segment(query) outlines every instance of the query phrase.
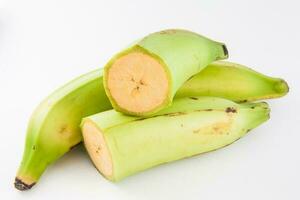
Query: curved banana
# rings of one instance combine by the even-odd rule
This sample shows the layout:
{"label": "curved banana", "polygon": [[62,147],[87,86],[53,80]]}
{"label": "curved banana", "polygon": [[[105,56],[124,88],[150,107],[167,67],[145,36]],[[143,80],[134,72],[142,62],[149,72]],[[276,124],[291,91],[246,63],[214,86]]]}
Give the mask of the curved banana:
{"label": "curved banana", "polygon": [[85,146],[93,162],[98,170],[108,179],[114,181],[118,181],[128,176],[152,167],[165,163],[206,152],[218,149],[230,144],[240,138],[252,129],[269,119],[269,109],[267,103],[256,103],[241,105],[235,103],[228,100],[212,97],[195,97],[191,98],[185,97],[186,98],[176,99],[170,107],[161,111],[149,118],[145,118],[125,115],[114,110],[103,112],[83,119],[82,126],[83,137]]}
{"label": "curved banana", "polygon": [[[31,117],[28,127],[25,148],[22,161],[15,180],[15,187],[20,190],[30,189],[38,180],[48,165],[55,161],[67,152],[75,145],[82,141],[82,137],[79,125],[82,118],[102,111],[108,110],[112,108],[108,98],[105,94],[103,85],[102,68],[84,75],[70,82],[53,93],[40,104]],[[193,77],[181,87],[176,95],[177,98],[187,96],[214,96],[227,98],[236,101],[246,101],[257,100],[265,98],[272,98],[282,96],[288,92],[288,85],[281,79],[268,77],[240,65],[224,62],[218,62],[210,65],[201,72]]]}
{"label": "curved banana", "polygon": [[182,86],[176,93],[176,98],[190,96],[212,96],[226,98],[238,102],[246,102],[259,100],[264,99],[277,98],[283,96],[287,94],[289,90],[288,84],[282,79],[278,78],[270,77],[263,74],[255,71],[245,66],[239,64],[223,61],[218,61],[211,64],[200,72],[192,77],[186,82]]}
{"label": "curved banana", "polygon": [[149,116],[170,105],[176,92],[190,77],[199,72],[212,62],[217,60],[226,59],[228,54],[225,44],[213,41],[205,37],[189,31],[176,29],[157,32],[149,35],[145,37],[129,48],[119,53],[111,59],[105,67],[104,74],[104,84],[106,93],[109,98],[112,105],[116,110],[127,114],[139,116]]}
{"label": "curved banana", "polygon": [[27,132],[25,148],[22,161],[15,180],[15,187],[20,190],[26,190],[31,188],[37,181],[48,165],[66,153],[75,145],[81,142],[82,138],[79,125],[82,118],[89,115],[105,110],[111,109],[111,105],[105,94],[102,82],[102,70],[96,70],[80,77],[74,80],[56,91],[40,104],[34,112],[29,123]]}

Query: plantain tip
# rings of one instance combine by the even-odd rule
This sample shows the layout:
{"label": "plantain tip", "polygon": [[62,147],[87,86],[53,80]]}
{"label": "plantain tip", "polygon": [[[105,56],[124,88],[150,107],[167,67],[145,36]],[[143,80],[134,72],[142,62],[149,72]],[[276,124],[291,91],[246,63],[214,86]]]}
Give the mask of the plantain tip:
{"label": "plantain tip", "polygon": [[15,188],[21,191],[23,191],[31,189],[35,184],[36,183],[28,184],[24,183],[22,180],[17,177],[16,176],[14,184]]}
{"label": "plantain tip", "polygon": [[262,102],[254,103],[258,106],[256,107],[260,107],[264,109],[269,109],[269,104],[267,102],[263,101]]}
{"label": "plantain tip", "polygon": [[282,79],[281,78],[278,82],[278,83],[275,84],[275,88],[276,92],[280,93],[281,94],[287,94],[289,91],[289,87],[286,81]]}
{"label": "plantain tip", "polygon": [[222,45],[222,46],[224,54],[224,57],[227,58],[228,58],[229,54],[228,56],[228,50],[225,44]]}

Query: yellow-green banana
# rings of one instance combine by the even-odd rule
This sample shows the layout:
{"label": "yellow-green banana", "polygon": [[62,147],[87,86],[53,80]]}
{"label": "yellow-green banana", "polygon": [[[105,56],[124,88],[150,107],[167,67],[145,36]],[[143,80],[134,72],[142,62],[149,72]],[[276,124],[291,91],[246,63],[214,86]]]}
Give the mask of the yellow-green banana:
{"label": "yellow-green banana", "polygon": [[80,77],[74,80],[56,91],[39,105],[32,115],[28,127],[25,148],[22,161],[15,180],[15,187],[20,190],[26,190],[31,188],[37,181],[48,165],[66,153],[75,145],[81,142],[82,138],[79,125],[82,117],[90,115],[104,110],[111,109],[111,105],[105,94],[102,82],[102,70],[96,70]]}
{"label": "yellow-green banana", "polygon": [[182,86],[176,93],[176,98],[190,96],[212,96],[226,98],[238,102],[246,102],[264,99],[277,98],[283,96],[288,93],[289,89],[288,85],[283,79],[270,77],[262,74],[242,65],[234,63],[222,61],[218,61],[211,64],[199,73],[195,75],[186,82]]}
{"label": "yellow-green banana", "polygon": [[105,67],[104,76],[104,84],[106,93],[109,98],[112,105],[116,110],[127,114],[139,116],[149,116],[171,104],[174,96],[183,83],[195,74],[199,72],[212,62],[217,60],[226,59],[228,54],[225,44],[213,41],[207,38],[192,32],[184,30],[179,30],[175,29],[156,32],[145,37],[127,49],[119,53],[111,59]]}
{"label": "yellow-green banana", "polygon": [[[31,188],[36,183],[47,166],[69,151],[73,146],[81,142],[82,138],[79,125],[82,118],[99,112],[111,109],[111,105],[105,94],[102,79],[102,68],[84,75],[74,80],[57,90],[42,102],[35,111],[32,116],[29,123],[27,132],[25,148],[22,161],[16,177],[15,185],[17,189],[24,190]],[[221,62],[217,62],[211,64],[201,72],[193,77],[181,87],[175,97],[194,96],[214,96],[227,98],[236,101],[247,101],[278,97],[285,95],[288,91],[288,85],[281,79],[268,77],[245,67],[233,63]]]}
{"label": "yellow-green banana", "polygon": [[145,118],[125,115],[114,110],[103,112],[83,119],[82,126],[83,137],[85,146],[93,162],[99,171],[108,179],[114,181],[118,181],[130,175],[158,165],[202,153],[218,149],[232,143],[241,137],[249,131],[269,119],[269,109],[267,103],[249,103],[244,105],[240,105],[228,100],[212,97],[184,97],[186,98],[176,99],[171,106],[157,113],[153,116],[149,118]]}

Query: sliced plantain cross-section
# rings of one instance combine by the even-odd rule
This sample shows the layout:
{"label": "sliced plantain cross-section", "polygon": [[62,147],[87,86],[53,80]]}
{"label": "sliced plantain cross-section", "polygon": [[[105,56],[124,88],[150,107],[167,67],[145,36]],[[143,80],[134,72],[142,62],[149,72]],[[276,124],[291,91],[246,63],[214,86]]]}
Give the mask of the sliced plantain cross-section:
{"label": "sliced plantain cross-section", "polygon": [[170,105],[176,92],[188,78],[199,72],[212,62],[217,60],[226,59],[228,55],[227,49],[223,43],[216,42],[192,32],[184,30],[166,30],[151,34],[145,37],[129,48],[119,53],[111,59],[105,67],[104,78],[104,82],[105,90],[114,108],[119,111],[127,114],[139,116],[147,116],[151,115],[165,107]]}
{"label": "sliced plantain cross-section", "polygon": [[155,166],[210,151],[215,150],[230,144],[243,136],[249,131],[269,119],[269,109],[267,103],[249,103],[240,105],[225,99],[210,97],[195,97],[191,98],[183,98],[174,100],[173,104],[169,107],[160,111],[150,118],[146,118],[130,116],[112,110],[100,113],[83,119],[82,125],[83,137],[85,146],[93,162],[99,171],[108,179],[114,181],[118,181],[128,176]]}

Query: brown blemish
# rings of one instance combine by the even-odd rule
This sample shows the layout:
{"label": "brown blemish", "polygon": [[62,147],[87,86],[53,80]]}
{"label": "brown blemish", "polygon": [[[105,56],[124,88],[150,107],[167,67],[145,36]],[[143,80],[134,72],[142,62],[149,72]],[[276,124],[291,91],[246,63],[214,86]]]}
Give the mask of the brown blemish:
{"label": "brown blemish", "polygon": [[67,129],[67,125],[63,125],[60,129],[59,132],[60,134],[64,134],[65,133]]}
{"label": "brown blemish", "polygon": [[167,34],[174,34],[178,31],[174,29],[170,29],[168,30],[160,31],[159,34],[164,34],[162,35]]}
{"label": "brown blemish", "polygon": [[61,136],[59,137],[67,138],[71,136],[72,132],[72,131],[71,127],[66,124],[62,124],[64,125],[60,126],[60,128],[58,128],[58,134]]}
{"label": "brown blemish", "polygon": [[227,107],[225,111],[225,112],[230,113],[236,113],[237,111],[235,108],[231,107]]}
{"label": "brown blemish", "polygon": [[36,183],[29,184],[29,185],[25,183],[20,179],[17,177],[15,178],[15,182],[14,184],[15,188],[21,191],[28,190],[32,188],[35,184]]}
{"label": "brown blemish", "polygon": [[36,145],[33,145],[32,148],[34,150],[36,150]]}
{"label": "brown blemish", "polygon": [[139,119],[134,120],[136,121],[141,121],[146,119],[148,118],[141,118]]}
{"label": "brown blemish", "polygon": [[198,112],[209,111],[213,111],[213,109],[203,109],[199,110],[195,110]]}
{"label": "brown blemish", "polygon": [[245,103],[249,101],[246,99],[244,100],[239,101],[239,103]]}
{"label": "brown blemish", "polygon": [[194,130],[193,131],[194,134],[197,134],[201,132],[203,134],[209,134],[216,135],[214,134],[220,135],[224,134],[228,135],[229,134],[229,130],[232,122],[232,120],[227,120],[229,121],[215,123],[207,126],[202,127],[198,129]]}
{"label": "brown blemish", "polygon": [[170,117],[177,116],[187,114],[184,112],[173,112],[175,113],[169,113],[164,115]]}
{"label": "brown blemish", "polygon": [[183,127],[183,124],[179,125],[182,127]]}
{"label": "brown blemish", "polygon": [[194,100],[198,100],[198,98],[196,97],[189,97],[189,98]]}
{"label": "brown blemish", "polygon": [[231,122],[227,121],[229,122],[221,122],[214,125],[213,128],[214,131],[213,134],[222,134],[226,133],[225,134],[227,133],[229,128],[230,128]]}
{"label": "brown blemish", "polygon": [[222,127],[216,126],[214,126],[213,129],[213,131],[217,133],[220,132],[220,131]]}

